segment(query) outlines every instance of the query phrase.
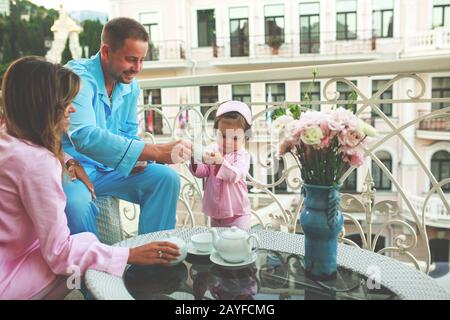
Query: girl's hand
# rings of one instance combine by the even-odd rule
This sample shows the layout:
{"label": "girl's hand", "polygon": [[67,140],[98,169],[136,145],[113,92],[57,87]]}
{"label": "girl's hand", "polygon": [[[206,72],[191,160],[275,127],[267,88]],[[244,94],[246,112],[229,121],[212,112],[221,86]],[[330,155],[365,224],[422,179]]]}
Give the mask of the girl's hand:
{"label": "girl's hand", "polygon": [[214,157],[210,155],[214,155],[214,153],[208,153],[210,152],[206,153],[205,153],[203,157],[203,162],[206,164],[210,165],[214,164]]}
{"label": "girl's hand", "polygon": [[219,152],[213,152],[215,153],[211,153],[211,157],[213,160],[214,164],[219,165],[221,165],[223,163],[224,159],[223,155]]}
{"label": "girl's hand", "polygon": [[224,159],[222,154],[219,152],[211,152],[205,154],[203,159],[206,164],[210,164],[210,165],[214,164],[216,165],[220,165],[222,164]]}

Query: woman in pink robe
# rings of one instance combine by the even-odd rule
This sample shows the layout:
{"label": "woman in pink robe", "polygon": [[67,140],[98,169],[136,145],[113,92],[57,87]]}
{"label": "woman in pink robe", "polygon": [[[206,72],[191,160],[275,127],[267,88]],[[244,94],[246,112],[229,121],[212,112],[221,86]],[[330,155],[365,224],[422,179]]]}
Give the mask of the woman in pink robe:
{"label": "woman in pink robe", "polygon": [[76,111],[71,102],[79,91],[80,83],[78,76],[68,69],[45,61],[37,57],[24,57],[12,63],[5,74],[2,87],[3,99],[0,109],[0,299],[28,299],[63,298],[70,290],[70,276],[83,275],[86,270],[91,268],[121,277],[127,264],[166,264],[180,256],[178,246],[168,242],[154,242],[135,248],[113,247],[100,243],[94,234],[88,232],[70,235],[65,214],[66,199],[62,187],[62,179],[68,176],[63,166],[64,158],[61,146],[61,136],[67,130],[70,123],[70,114]]}

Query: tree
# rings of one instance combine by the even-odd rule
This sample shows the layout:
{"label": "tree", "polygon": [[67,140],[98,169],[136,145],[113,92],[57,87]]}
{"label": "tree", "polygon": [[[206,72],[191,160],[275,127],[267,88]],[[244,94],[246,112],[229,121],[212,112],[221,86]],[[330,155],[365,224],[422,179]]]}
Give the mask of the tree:
{"label": "tree", "polygon": [[69,61],[73,59],[72,54],[69,47],[69,38],[67,38],[64,50],[63,51],[61,57],[61,64],[64,65]]}
{"label": "tree", "polygon": [[102,23],[98,20],[86,20],[82,23],[83,31],[79,37],[80,44],[83,49],[83,56],[84,54],[84,47],[88,47],[88,58],[91,56],[96,54],[100,50],[101,35],[103,27]]}
{"label": "tree", "polygon": [[8,34],[5,34],[3,38],[2,45],[2,62],[9,62],[13,60],[13,55],[11,45],[10,38]]}
{"label": "tree", "polygon": [[[53,34],[50,29],[58,15],[58,12],[52,9],[48,10],[41,6],[38,6],[26,0],[16,0],[10,2],[10,15],[6,16],[0,15],[0,54],[0,82],[6,67],[14,60],[25,55],[33,55],[44,56],[47,50],[45,47],[45,39],[53,39]],[[28,19],[21,19],[25,15]]]}

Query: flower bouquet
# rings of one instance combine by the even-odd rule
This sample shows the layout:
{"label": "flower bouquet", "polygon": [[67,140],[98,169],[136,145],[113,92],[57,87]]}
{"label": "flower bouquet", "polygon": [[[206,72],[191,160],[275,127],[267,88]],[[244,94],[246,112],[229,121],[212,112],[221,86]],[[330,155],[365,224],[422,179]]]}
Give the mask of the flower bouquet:
{"label": "flower bouquet", "polygon": [[360,167],[364,161],[363,151],[361,147],[365,142],[367,137],[375,136],[376,132],[374,128],[360,119],[349,110],[340,107],[329,112],[308,111],[300,115],[299,120],[290,115],[283,115],[277,118],[272,125],[281,132],[281,142],[279,151],[281,155],[290,151],[297,155],[301,164],[301,176],[305,183],[325,186],[336,185],[348,166]]}
{"label": "flower bouquet", "polygon": [[340,196],[339,192],[341,176],[349,166],[357,167],[363,164],[364,154],[361,146],[366,142],[366,138],[376,134],[375,129],[360,119],[349,110],[340,107],[329,112],[308,111],[299,115],[299,119],[295,119],[292,115],[281,115],[272,123],[281,134],[280,155],[290,151],[299,158],[301,176],[305,183],[301,191],[305,197],[304,208],[299,218],[305,235],[305,273],[315,279],[327,280],[336,276],[337,237],[343,226],[343,218],[339,208]]}

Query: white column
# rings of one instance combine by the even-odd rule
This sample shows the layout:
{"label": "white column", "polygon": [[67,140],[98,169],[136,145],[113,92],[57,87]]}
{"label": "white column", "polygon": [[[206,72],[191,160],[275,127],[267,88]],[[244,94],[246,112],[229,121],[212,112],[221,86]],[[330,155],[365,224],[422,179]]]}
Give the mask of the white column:
{"label": "white column", "polygon": [[404,23],[404,34],[407,35],[413,34],[417,32],[417,22],[416,18],[417,12],[417,1],[405,1],[407,0],[403,1],[403,8],[402,12],[403,14],[402,19]]}
{"label": "white column", "polygon": [[[415,195],[417,194],[417,172],[418,164],[417,160],[414,156],[404,144],[402,144],[400,166],[399,170],[401,174],[401,185],[407,193]],[[401,104],[400,120],[402,124],[412,121],[416,118],[416,107],[414,103]],[[413,90],[414,95],[418,89],[414,80],[410,79],[404,79],[401,84],[401,89],[400,94],[402,99],[408,98],[407,93],[409,89]],[[411,126],[401,132],[408,143],[415,149],[415,126]]]}
{"label": "white column", "polygon": [[186,1],[184,0],[179,0],[177,1],[178,5],[175,5],[177,17],[176,22],[177,22],[176,39],[176,43],[172,45],[176,46],[176,52],[178,52],[178,54],[176,58],[179,59],[180,57],[180,52],[181,48],[183,48],[185,52],[185,56],[187,56],[187,50],[186,45],[187,41],[186,26]]}
{"label": "white column", "polygon": [[220,102],[230,100],[232,99],[232,85],[219,85],[218,88],[218,101]]}

